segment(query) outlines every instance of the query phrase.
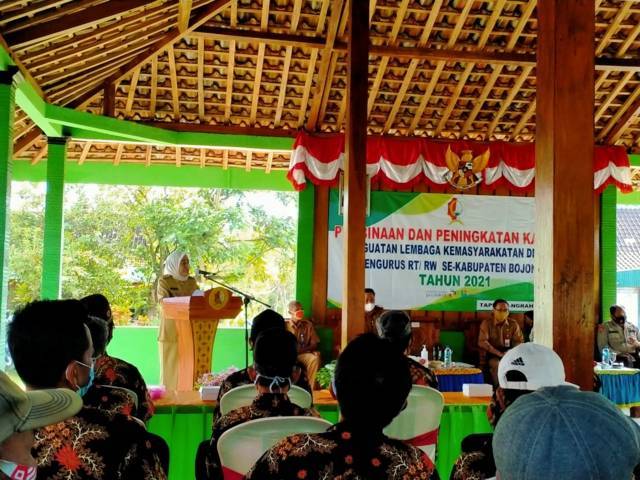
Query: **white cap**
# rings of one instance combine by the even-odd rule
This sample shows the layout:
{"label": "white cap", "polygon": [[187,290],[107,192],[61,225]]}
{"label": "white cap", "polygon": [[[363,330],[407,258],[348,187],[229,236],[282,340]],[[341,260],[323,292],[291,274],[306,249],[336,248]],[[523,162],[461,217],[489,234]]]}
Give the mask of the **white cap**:
{"label": "white cap", "polygon": [[[540,388],[564,385],[574,385],[565,381],[565,372],[563,362],[556,352],[545,346],[531,342],[518,345],[507,352],[500,361],[498,368],[499,385],[504,389],[527,390],[534,391]],[[526,377],[527,381],[507,381],[507,372],[516,370],[520,372]]]}

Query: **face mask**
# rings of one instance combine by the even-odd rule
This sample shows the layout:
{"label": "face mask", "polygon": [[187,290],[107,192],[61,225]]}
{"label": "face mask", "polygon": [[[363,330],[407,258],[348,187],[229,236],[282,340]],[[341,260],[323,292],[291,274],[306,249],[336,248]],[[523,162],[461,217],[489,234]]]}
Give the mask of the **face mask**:
{"label": "face mask", "polygon": [[365,310],[366,312],[370,312],[374,310],[375,306],[375,303],[365,303]]}
{"label": "face mask", "polygon": [[494,311],[494,318],[500,322],[505,320],[508,318],[509,312],[507,311]]}
{"label": "face mask", "polygon": [[286,386],[291,386],[291,377],[281,377],[279,376],[271,377],[259,374],[257,374],[254,384],[256,384],[261,377],[267,380],[271,380],[269,387],[269,391],[273,394],[275,390],[279,390]]}
{"label": "face mask", "polygon": [[621,325],[624,324],[626,320],[626,316],[618,316],[620,317],[615,317],[616,324],[617,323]]}
{"label": "face mask", "polygon": [[35,480],[37,471],[37,467],[33,466],[27,466],[18,464],[4,460],[0,460],[0,471],[6,475],[12,480]]}
{"label": "face mask", "polygon": [[302,320],[304,317],[304,311],[302,310],[298,310],[293,313],[293,318],[297,320]]}
{"label": "face mask", "polygon": [[84,366],[89,368],[89,375],[89,379],[86,385],[82,386],[80,386],[77,392],[82,397],[84,396],[93,384],[94,379],[95,377],[95,373],[93,363],[90,367],[82,362],[77,362]]}

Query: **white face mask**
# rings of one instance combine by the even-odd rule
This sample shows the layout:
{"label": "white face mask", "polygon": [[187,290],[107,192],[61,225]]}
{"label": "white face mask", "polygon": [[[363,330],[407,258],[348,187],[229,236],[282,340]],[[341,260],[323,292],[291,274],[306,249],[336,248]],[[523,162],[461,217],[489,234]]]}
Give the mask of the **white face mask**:
{"label": "white face mask", "polygon": [[375,307],[375,303],[365,303],[365,312],[369,312],[373,311]]}
{"label": "white face mask", "polygon": [[12,480],[35,480],[37,471],[37,468],[34,466],[27,466],[18,464],[5,460],[0,459],[0,471],[6,475]]}

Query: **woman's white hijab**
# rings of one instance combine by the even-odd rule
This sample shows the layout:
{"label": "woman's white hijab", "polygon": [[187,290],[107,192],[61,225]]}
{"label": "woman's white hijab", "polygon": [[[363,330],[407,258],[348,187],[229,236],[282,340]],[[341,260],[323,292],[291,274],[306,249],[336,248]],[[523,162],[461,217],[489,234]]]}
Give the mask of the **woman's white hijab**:
{"label": "woman's white hijab", "polygon": [[180,269],[180,264],[184,256],[186,256],[186,253],[179,251],[175,251],[169,255],[165,261],[164,268],[164,275],[171,275],[175,279],[181,281],[186,281],[188,278],[188,276],[181,275],[179,271]]}

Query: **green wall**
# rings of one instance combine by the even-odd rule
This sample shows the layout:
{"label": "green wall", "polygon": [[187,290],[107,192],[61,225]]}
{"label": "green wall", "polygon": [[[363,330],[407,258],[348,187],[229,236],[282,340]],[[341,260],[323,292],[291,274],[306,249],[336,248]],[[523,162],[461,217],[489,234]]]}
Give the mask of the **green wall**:
{"label": "green wall", "polygon": [[[158,327],[117,327],[114,333],[114,337],[108,349],[110,355],[123,359],[137,366],[148,384],[159,384],[160,373],[158,345],[157,339],[158,335]],[[232,366],[239,368],[244,368],[244,330],[237,328],[220,328],[216,335],[212,364],[212,371],[217,372]]]}
{"label": "green wall", "polygon": [[[159,356],[157,339],[158,335],[158,327],[135,327],[116,327],[113,340],[107,349],[110,355],[123,359],[133,364],[138,368],[148,384],[158,384],[160,380]],[[244,369],[244,330],[239,328],[221,328],[217,330],[212,359],[212,371],[217,372],[224,370],[231,366]],[[321,341],[319,348],[325,361],[330,358],[333,344],[333,335],[331,329],[322,327],[317,330]],[[252,363],[251,350],[249,359]]]}

